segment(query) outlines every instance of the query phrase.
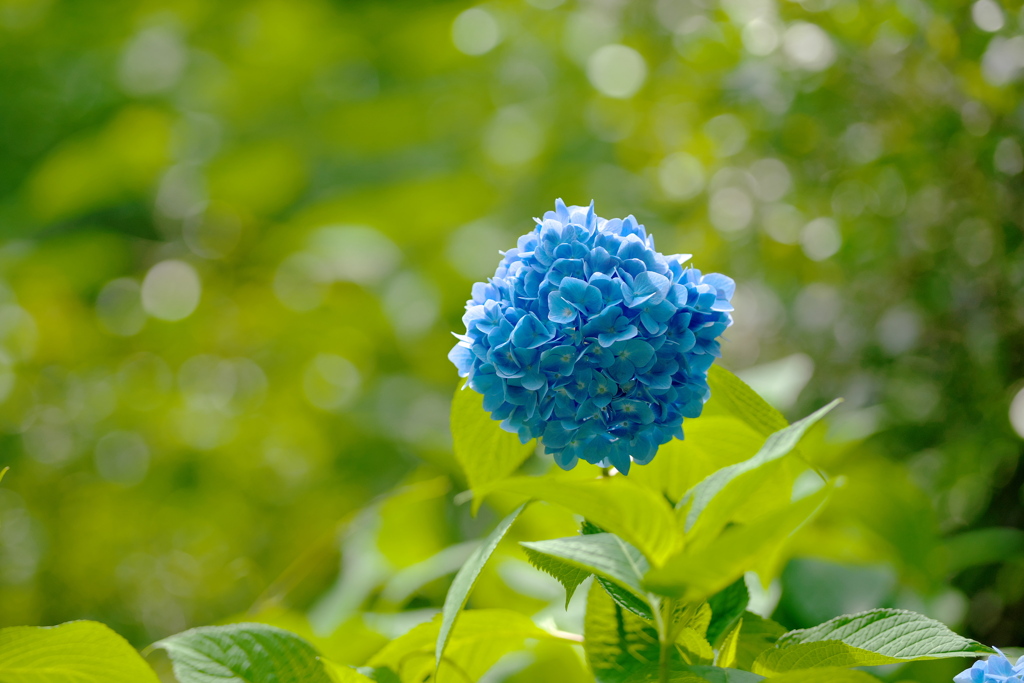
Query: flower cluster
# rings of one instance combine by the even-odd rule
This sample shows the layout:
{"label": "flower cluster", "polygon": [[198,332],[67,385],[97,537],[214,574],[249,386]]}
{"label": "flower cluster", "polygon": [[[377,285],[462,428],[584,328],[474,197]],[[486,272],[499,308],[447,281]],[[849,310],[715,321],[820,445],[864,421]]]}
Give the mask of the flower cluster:
{"label": "flower cluster", "polygon": [[999,651],[998,655],[992,655],[984,661],[976,661],[971,668],[957,675],[954,679],[954,683],[1005,683],[1015,681],[1024,681],[1024,657],[1020,658],[1015,666],[1003,653]]}
{"label": "flower cluster", "polygon": [[485,409],[524,442],[538,437],[560,467],[570,470],[580,459],[627,473],[631,463],[650,463],[659,446],[682,436],[682,419],[698,417],[708,396],[707,371],[720,352],[718,338],[731,323],[733,280],[683,266],[689,255],[665,256],[655,250],[653,239],[633,217],[607,220],[594,215],[594,207],[567,207],[560,199],[531,232],[519,238],[517,247],[505,252],[493,278],[474,285],[463,319],[467,329],[449,355],[470,388],[483,395]]}

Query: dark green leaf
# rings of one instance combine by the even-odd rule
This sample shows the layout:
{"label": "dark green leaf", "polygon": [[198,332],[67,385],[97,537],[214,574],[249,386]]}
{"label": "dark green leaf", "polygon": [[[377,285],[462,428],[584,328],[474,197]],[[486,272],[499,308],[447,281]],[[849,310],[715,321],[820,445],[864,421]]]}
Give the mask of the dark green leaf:
{"label": "dark green leaf", "polygon": [[708,628],[707,639],[714,645],[732,626],[743,614],[749,602],[749,593],[744,578],[740,577],[732,584],[710,598],[709,603],[712,613],[712,619]]}
{"label": "dark green leaf", "polygon": [[195,628],[156,642],[152,647],[166,650],[171,661],[176,678],[182,683],[332,683],[315,649],[306,641],[293,633],[264,624],[241,623],[222,626],[211,626]]}
{"label": "dark green leaf", "polygon": [[584,627],[584,650],[589,664],[598,683],[622,683],[627,680],[635,669],[652,664],[657,665],[660,653],[657,632],[650,623],[620,607],[596,582],[589,589]]}

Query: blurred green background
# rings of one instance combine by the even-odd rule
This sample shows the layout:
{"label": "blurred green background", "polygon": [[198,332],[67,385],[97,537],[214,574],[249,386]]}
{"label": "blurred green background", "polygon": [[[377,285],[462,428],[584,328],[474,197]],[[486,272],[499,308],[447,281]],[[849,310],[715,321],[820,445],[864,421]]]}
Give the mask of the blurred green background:
{"label": "blurred green background", "polygon": [[[324,634],[369,599],[378,611],[436,607],[446,584],[378,595],[375,582],[487,528],[450,502],[463,483],[450,453],[446,411],[457,375],[445,358],[471,283],[492,273],[498,257],[558,196],[609,217],[633,213],[655,234],[660,251],[693,253],[695,266],[737,279],[736,316],[723,359],[793,418],[837,395],[847,398],[821,462],[851,482],[782,577],[776,619],[795,628],[853,609],[890,605],[918,608],[991,645],[1024,644],[1024,469],[1019,465],[1024,430],[1024,210],[1022,176],[1024,11],[1001,2],[801,0],[496,0],[485,4],[308,0],[244,1],[0,0],[0,464],[12,467],[0,491],[0,626],[95,618],[110,624],[137,644],[270,603],[312,609]],[[328,589],[338,566],[334,538],[339,521],[384,491],[418,481],[396,512],[357,517],[361,551],[346,554],[347,589]],[[559,596],[517,560],[479,598],[539,609]],[[367,651],[399,623],[359,626]],[[534,521],[572,533],[571,517]],[[797,599],[787,585],[802,585],[815,597]],[[435,576],[458,567],[457,552]]]}

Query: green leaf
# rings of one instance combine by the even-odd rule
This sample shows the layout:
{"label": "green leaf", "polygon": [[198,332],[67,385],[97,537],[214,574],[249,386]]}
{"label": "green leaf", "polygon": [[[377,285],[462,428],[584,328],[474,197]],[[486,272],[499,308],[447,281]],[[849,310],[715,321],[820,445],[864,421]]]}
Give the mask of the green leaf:
{"label": "green leaf", "polygon": [[[731,520],[735,510],[754,495],[758,489],[771,483],[759,469],[778,460],[791,452],[809,429],[839,404],[837,399],[809,416],[769,436],[759,451],[750,459],[718,470],[692,489],[680,503],[680,508],[687,508],[685,526],[686,532],[701,533],[710,538],[714,536]],[[700,528],[695,530],[699,520]],[[789,492],[785,491],[786,498]]]}
{"label": "green leaf", "polygon": [[540,628],[528,617],[520,613],[501,609],[465,610],[451,632],[443,661],[433,680],[429,678],[435,673],[435,644],[439,639],[441,614],[430,622],[418,626],[388,644],[367,663],[372,667],[386,667],[397,673],[402,683],[420,683],[429,679],[434,683],[464,683],[478,680],[505,654],[522,648],[528,639],[556,639],[553,635]]}
{"label": "green leaf", "polygon": [[[670,669],[669,678],[670,683],[757,683],[765,680],[763,676],[731,668],[724,668],[702,665],[688,665],[675,662]],[[631,672],[621,683],[659,683],[659,671],[657,663],[640,667]]]}
{"label": "green leaf", "polygon": [[826,486],[815,493],[778,510],[773,511],[750,523],[731,527],[704,546],[695,550],[689,547],[673,557],[661,568],[652,569],[645,577],[645,587],[653,592],[674,597],[680,597],[689,602],[701,601],[723,589],[740,577],[760,560],[777,552],[780,544],[818,512],[831,491],[831,486]]}
{"label": "green leaf", "polygon": [[182,683],[332,683],[315,649],[307,641],[292,633],[269,625],[254,623],[240,623],[221,626],[208,626],[191,629],[154,643],[151,647],[165,650],[170,658],[176,678]]}
{"label": "green leaf", "polygon": [[373,683],[374,679],[363,674],[354,668],[347,666],[338,664],[326,659],[321,658],[320,660],[333,683]]}
{"label": "green leaf", "polygon": [[566,592],[565,606],[567,610],[572,597],[579,585],[592,575],[591,571],[557,557],[539,552],[521,543],[529,561],[534,567],[552,576],[562,584]]}
{"label": "green leaf", "polygon": [[503,519],[472,554],[456,575],[446,596],[442,611],[435,651],[435,667],[440,664],[453,628],[483,568],[509,529],[528,504],[524,503]]}
{"label": "green leaf", "polygon": [[773,647],[776,641],[786,632],[786,628],[771,620],[750,612],[745,612],[742,616],[742,627],[740,631],[736,654],[736,667],[747,670],[752,669],[754,661],[763,652]]}
{"label": "green leaf", "polygon": [[708,628],[707,637],[712,644],[716,644],[720,637],[728,631],[737,620],[741,618],[749,603],[749,593],[744,578],[742,576],[729,586],[711,597],[709,603],[712,614],[712,619]]}
{"label": "green leaf", "polygon": [[763,677],[753,673],[732,668],[726,668],[706,666],[691,666],[682,668],[697,674],[709,683],[756,683],[763,680]]}
{"label": "green leaf", "polygon": [[711,391],[711,398],[706,406],[711,409],[710,415],[720,411],[739,418],[760,434],[766,436],[786,428],[788,423],[781,413],[769,404],[744,382],[734,374],[715,363],[708,371],[708,384]]}
{"label": "green leaf", "polygon": [[[645,619],[652,620],[653,616],[650,605],[646,602],[650,596],[641,599],[634,593],[599,575],[595,577],[597,581],[620,606]],[[584,535],[591,535],[607,532],[587,520],[583,520],[580,531]]]}
{"label": "green leaf", "polygon": [[659,448],[658,456],[649,464],[642,467],[633,468],[628,476],[630,481],[660,493],[674,503],[682,499],[686,492],[701,481],[723,467],[749,459],[761,448],[767,435],[757,432],[739,419],[730,415],[703,415],[685,425],[685,440],[675,439]]}
{"label": "green leaf", "polygon": [[638,549],[655,565],[660,564],[678,548],[680,540],[673,514],[667,501],[656,492],[637,486],[622,475],[588,480],[567,479],[557,476],[517,477],[504,480],[484,489],[485,492],[502,491],[516,493],[562,506],[583,517],[607,531],[615,534]]}
{"label": "green leaf", "polygon": [[731,667],[735,665],[740,633],[741,633],[743,620],[740,618],[728,633],[724,637],[715,663],[720,666],[725,667]]}
{"label": "green leaf", "polygon": [[8,472],[10,468],[9,467],[5,467],[2,469],[0,469],[0,481],[1,483],[3,479],[7,472]]}
{"label": "green leaf", "polygon": [[765,683],[878,683],[878,679],[862,671],[837,668],[821,668],[823,669],[798,671],[765,679]]}
{"label": "green leaf", "polygon": [[465,473],[471,490],[501,479],[512,474],[532,452],[535,447],[532,443],[522,444],[517,435],[506,431],[483,409],[483,396],[467,386],[463,381],[455,393],[451,410],[451,425],[454,455]]}
{"label": "green leaf", "polygon": [[954,657],[974,657],[994,652],[991,648],[958,635],[939,622],[909,611],[893,609],[878,609],[857,614],[841,616],[809,629],[792,631],[782,636],[773,648],[762,653],[754,663],[753,671],[768,675],[809,668],[870,666],[926,659]]}
{"label": "green leaf", "polygon": [[660,651],[657,631],[649,622],[625,610],[614,601],[596,582],[589,590],[584,625],[584,653],[598,683],[621,683],[627,680],[635,669],[651,664],[657,667]]}
{"label": "green leaf", "polygon": [[156,674],[129,643],[104,624],[90,621],[75,621],[52,627],[38,627],[20,626],[0,629],[0,680],[4,683],[159,683]]}
{"label": "green leaf", "polygon": [[647,599],[642,584],[643,576],[649,568],[648,562],[638,550],[613,534],[601,533],[542,541],[521,543],[532,563],[539,567],[538,561],[552,558],[561,561],[562,566],[568,565],[589,574],[596,574],[632,592],[638,597]]}

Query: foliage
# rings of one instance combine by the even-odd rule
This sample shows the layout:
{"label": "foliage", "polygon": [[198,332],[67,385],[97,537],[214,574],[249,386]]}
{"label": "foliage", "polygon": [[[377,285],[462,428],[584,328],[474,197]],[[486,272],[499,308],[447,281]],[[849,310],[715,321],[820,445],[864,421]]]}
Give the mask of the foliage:
{"label": "foliage", "polygon": [[[519,542],[532,564],[559,580],[565,589],[567,609],[577,588],[592,575],[581,636],[541,626],[522,612],[503,609],[463,609],[504,538],[524,515],[528,503],[519,504],[468,556],[451,583],[440,614],[398,635],[363,662],[336,662],[296,633],[259,622],[194,628],[155,642],[146,652],[165,651],[179,683],[233,680],[255,683],[385,681],[406,683],[476,681],[510,654],[529,649],[528,643],[548,640],[570,649],[582,644],[589,670],[599,683],[732,682],[826,680],[871,680],[866,674],[845,669],[919,660],[992,654],[997,651],[954,633],[939,622],[906,610],[882,609],[834,618],[813,628],[789,631],[746,611],[751,596],[742,576],[753,570],[770,581],[787,551],[786,540],[825,504],[836,483],[827,480],[813,492],[801,494],[792,481],[764,496],[748,483],[760,472],[765,483],[786,483],[773,475],[834,403],[807,418],[770,434],[749,459],[719,468],[691,486],[677,503],[654,494],[650,486],[604,471],[592,482],[558,470],[542,475],[500,478],[483,488],[515,492],[562,506],[588,519],[577,536]],[[65,671],[67,679],[93,670],[136,680],[155,677],[135,651],[100,623],[78,622],[51,629],[17,627],[0,631],[0,671],[13,681],[29,680],[50,670]],[[724,413],[762,405],[746,384],[728,379],[720,384]],[[452,421],[456,433],[465,422],[469,431],[466,443],[494,443],[469,416]],[[430,482],[395,494],[421,500],[437,496],[437,486]],[[626,520],[669,519],[661,532],[641,533],[643,525]]]}
{"label": "foliage", "polygon": [[[543,461],[515,449],[501,467],[452,445],[447,426],[455,376],[443,360],[471,284],[489,276],[499,255],[555,197],[643,218],[663,250],[697,253],[695,266],[736,276],[736,322],[723,345],[723,362],[768,399],[736,410],[721,385],[740,380],[710,371],[711,402],[651,464],[631,470],[629,481],[674,505],[708,475],[751,458],[769,435],[841,395],[847,400],[801,442],[732,526],[754,522],[779,489],[812,495],[820,470],[835,482],[827,503],[770,558],[744,579],[751,600],[738,634],[735,668],[746,669],[781,633],[874,608],[912,608],[986,644],[1013,645],[1024,640],[1021,446],[1024,358],[1021,179],[1021,12],[1014,4],[779,0],[756,2],[493,0],[477,6],[454,2],[18,0],[0,0],[0,471],[11,466],[0,487],[0,626],[59,624],[84,617],[104,622],[137,648],[203,624],[260,621],[297,633],[337,666],[358,665],[442,607],[449,582],[483,537],[528,494],[485,489],[504,477],[545,475]],[[527,507],[481,572],[468,606],[518,611],[562,632],[581,632],[586,583],[568,605],[559,584],[531,568],[518,544],[572,537],[581,525],[567,508],[539,502]],[[589,680],[573,648],[547,639],[499,662],[494,676],[512,682]],[[946,681],[965,665],[954,659],[901,664],[870,674],[896,681]],[[468,483],[481,514],[455,503]],[[601,577],[624,606],[632,593]],[[598,480],[586,467],[564,482]]]}

